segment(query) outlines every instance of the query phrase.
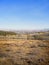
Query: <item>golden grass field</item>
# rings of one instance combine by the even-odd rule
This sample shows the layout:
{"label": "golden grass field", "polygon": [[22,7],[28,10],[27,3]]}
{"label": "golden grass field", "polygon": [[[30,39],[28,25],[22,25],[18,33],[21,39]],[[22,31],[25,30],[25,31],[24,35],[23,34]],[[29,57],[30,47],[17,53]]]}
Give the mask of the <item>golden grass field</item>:
{"label": "golden grass field", "polygon": [[26,40],[22,39],[5,39],[7,38],[3,39],[0,38],[0,65],[49,65],[49,40],[39,40],[33,39],[35,40],[30,40],[24,39]]}

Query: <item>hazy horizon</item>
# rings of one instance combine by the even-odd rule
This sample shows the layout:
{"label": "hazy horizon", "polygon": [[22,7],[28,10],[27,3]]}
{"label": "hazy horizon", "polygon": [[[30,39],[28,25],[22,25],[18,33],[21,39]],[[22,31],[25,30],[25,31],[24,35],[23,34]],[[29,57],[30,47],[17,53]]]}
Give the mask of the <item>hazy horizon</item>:
{"label": "hazy horizon", "polygon": [[49,0],[0,0],[0,30],[36,30],[49,29]]}

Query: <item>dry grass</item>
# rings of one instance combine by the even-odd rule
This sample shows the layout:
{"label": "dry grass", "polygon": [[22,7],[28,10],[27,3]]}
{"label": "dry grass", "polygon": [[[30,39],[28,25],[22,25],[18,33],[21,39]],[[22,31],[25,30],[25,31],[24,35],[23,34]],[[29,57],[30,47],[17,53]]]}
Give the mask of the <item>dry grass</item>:
{"label": "dry grass", "polygon": [[[49,36],[46,33],[43,33],[41,34],[41,32],[40,33],[38,33],[39,35],[36,36],[37,35],[33,36],[33,38],[32,38],[32,36],[28,40],[27,39],[14,39],[12,38],[11,40],[10,38],[6,38],[6,37],[2,39],[2,38],[0,38],[0,65],[49,65],[49,40],[48,40],[49,39]],[[31,40],[31,39],[33,39]],[[37,37],[38,36],[38,37]],[[34,39],[33,38],[34,38]],[[36,38],[36,39],[35,38]],[[45,40],[46,39],[46,40]]]}
{"label": "dry grass", "polygon": [[0,41],[0,65],[49,65],[49,42],[45,41],[37,40],[8,40],[6,41],[5,39],[4,41]]}

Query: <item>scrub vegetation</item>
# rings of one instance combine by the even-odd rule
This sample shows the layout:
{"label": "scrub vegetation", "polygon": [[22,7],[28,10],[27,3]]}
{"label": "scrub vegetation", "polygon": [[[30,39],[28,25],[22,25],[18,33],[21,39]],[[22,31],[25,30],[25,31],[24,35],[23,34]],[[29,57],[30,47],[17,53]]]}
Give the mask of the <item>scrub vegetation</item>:
{"label": "scrub vegetation", "polygon": [[38,32],[33,32],[35,33],[32,32],[28,33],[26,32],[22,33],[16,32],[12,32],[8,31],[10,32],[6,31],[0,31],[0,65],[49,65],[49,31],[40,32],[42,31]]}

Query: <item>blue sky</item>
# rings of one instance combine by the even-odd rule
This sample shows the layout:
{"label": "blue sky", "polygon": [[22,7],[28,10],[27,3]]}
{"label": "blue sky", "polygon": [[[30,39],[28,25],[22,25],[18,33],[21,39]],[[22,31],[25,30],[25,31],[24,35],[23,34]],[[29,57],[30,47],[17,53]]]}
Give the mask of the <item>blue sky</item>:
{"label": "blue sky", "polygon": [[34,30],[38,29],[42,29],[49,28],[49,0],[0,0],[0,29],[4,29],[7,30],[5,29],[16,30],[33,30],[36,29]]}

